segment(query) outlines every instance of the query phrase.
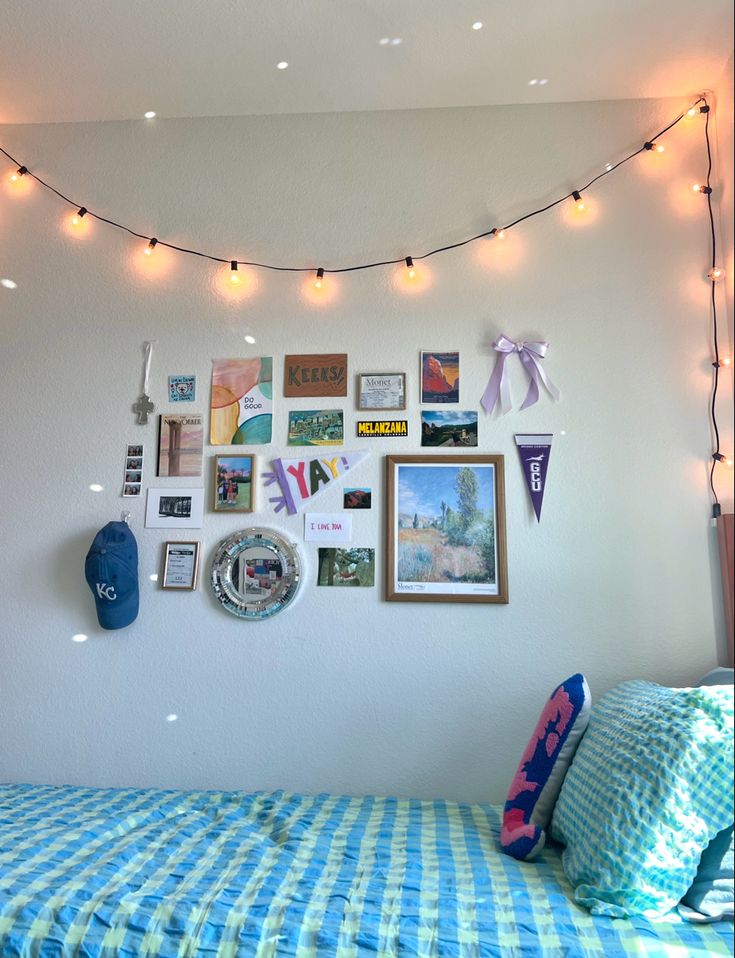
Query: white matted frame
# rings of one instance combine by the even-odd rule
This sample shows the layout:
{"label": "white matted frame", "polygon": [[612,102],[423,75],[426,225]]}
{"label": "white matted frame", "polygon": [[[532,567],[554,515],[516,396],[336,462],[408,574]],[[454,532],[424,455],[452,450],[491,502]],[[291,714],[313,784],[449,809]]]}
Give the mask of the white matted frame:
{"label": "white matted frame", "polygon": [[204,488],[187,488],[170,487],[166,488],[149,488],[147,494],[145,528],[188,529],[198,529],[202,527],[203,518],[204,496]]}

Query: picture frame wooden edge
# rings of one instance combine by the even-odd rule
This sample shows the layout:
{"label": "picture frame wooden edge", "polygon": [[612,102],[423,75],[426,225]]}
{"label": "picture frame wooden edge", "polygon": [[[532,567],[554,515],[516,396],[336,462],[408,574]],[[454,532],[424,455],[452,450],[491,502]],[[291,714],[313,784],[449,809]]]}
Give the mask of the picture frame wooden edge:
{"label": "picture frame wooden edge", "polygon": [[[407,408],[407,376],[406,372],[381,372],[379,373],[360,373],[356,374],[357,379],[356,386],[357,403],[356,405],[357,411],[378,411],[382,412],[399,411],[405,411]],[[394,407],[370,406],[362,406],[360,397],[362,393],[361,386],[361,379],[368,376],[396,376],[402,378],[403,386],[403,405]]]}
{"label": "picture frame wooden edge", "polygon": [[[161,579],[161,590],[177,592],[184,591],[195,591],[197,587],[201,552],[201,540],[168,540],[163,543],[163,549],[164,561]],[[191,585],[183,586],[176,586],[166,585],[166,576],[169,560],[169,546],[194,545],[195,552],[193,576]]]}
{"label": "picture frame wooden edge", "polygon": [[[223,513],[252,514],[255,510],[255,477],[256,455],[253,453],[220,453],[213,455],[213,482],[212,511]],[[217,506],[217,477],[218,463],[220,459],[232,459],[237,458],[242,459],[246,458],[250,459],[251,464],[250,471],[251,476],[250,491],[250,508],[245,509],[237,508],[224,509]]]}
{"label": "picture frame wooden edge", "polygon": [[[496,604],[509,604],[509,589],[508,585],[504,464],[504,453],[442,454],[410,454],[386,455],[385,583],[385,601],[406,601]],[[498,595],[476,596],[448,595],[422,595],[397,593],[393,587],[395,556],[393,529],[393,519],[395,504],[394,465],[402,463],[419,462],[476,462],[495,465],[495,482],[497,551],[498,561]]]}

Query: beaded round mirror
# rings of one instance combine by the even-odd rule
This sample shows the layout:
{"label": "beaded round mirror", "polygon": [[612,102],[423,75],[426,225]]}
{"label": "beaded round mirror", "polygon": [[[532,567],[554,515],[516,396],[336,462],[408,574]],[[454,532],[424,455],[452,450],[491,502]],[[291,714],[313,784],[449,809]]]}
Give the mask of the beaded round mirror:
{"label": "beaded round mirror", "polygon": [[253,527],[235,533],[221,542],[213,559],[211,577],[213,591],[226,610],[240,617],[254,620],[267,618],[283,610],[293,599],[299,589],[301,574],[300,558],[296,547],[279,533],[267,528]]}

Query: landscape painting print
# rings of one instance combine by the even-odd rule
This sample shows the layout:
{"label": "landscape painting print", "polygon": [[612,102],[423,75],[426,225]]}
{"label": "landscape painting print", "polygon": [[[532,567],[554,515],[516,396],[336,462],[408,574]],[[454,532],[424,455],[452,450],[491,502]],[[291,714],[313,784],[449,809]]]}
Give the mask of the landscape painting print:
{"label": "landscape painting print", "polygon": [[463,601],[507,603],[507,575],[505,545],[504,472],[503,456],[498,455],[387,456],[388,480],[388,552],[386,598],[392,600]]}
{"label": "landscape painting print", "polygon": [[439,411],[422,411],[421,415],[422,423],[422,435],[421,442],[422,446],[443,447],[449,446],[466,447],[476,447],[478,443],[478,415],[476,411],[437,410]]}
{"label": "landscape painting print", "polygon": [[459,352],[436,352],[422,351],[421,356],[421,404],[444,403],[459,403]]}
{"label": "landscape painting print", "polygon": [[270,443],[272,436],[272,357],[213,360],[210,428],[210,442],[214,445],[249,445]]}

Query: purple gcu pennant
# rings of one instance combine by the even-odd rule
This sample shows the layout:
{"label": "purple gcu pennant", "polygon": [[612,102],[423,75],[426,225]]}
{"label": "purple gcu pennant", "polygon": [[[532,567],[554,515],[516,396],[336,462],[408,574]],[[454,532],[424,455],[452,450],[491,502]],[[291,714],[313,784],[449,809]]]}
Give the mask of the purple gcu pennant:
{"label": "purple gcu pennant", "polygon": [[540,523],[540,518],[551,446],[553,434],[516,434],[515,438],[536,517]]}

